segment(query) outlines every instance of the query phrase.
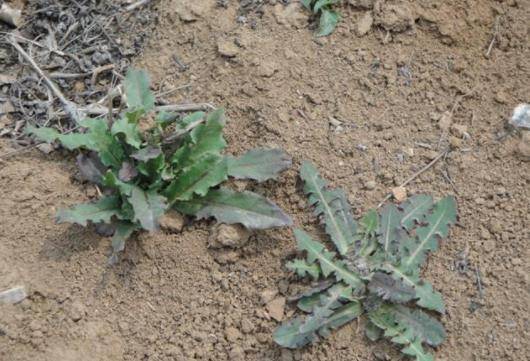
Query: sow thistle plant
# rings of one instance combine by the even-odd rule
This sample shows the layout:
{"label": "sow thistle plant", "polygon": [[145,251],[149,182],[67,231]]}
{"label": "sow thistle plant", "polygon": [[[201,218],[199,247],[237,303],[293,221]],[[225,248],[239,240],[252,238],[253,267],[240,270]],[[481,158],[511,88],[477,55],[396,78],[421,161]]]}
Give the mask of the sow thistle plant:
{"label": "sow thistle plant", "polygon": [[329,335],[331,331],[364,314],[367,318],[366,336],[373,341],[384,335],[400,347],[403,353],[420,361],[433,361],[433,356],[425,350],[424,345],[435,347],[443,342],[446,334],[442,325],[430,313],[444,314],[445,310],[441,294],[435,291],[430,283],[420,278],[420,268],[429,253],[437,250],[439,239],[448,236],[449,226],[456,222],[456,205],[454,197],[446,197],[436,202],[428,195],[414,195],[399,206],[390,203],[384,206],[380,212],[370,211],[357,223],[352,217],[351,208],[342,189],[329,189],[325,180],[321,178],[313,165],[304,162],[300,175],[304,183],[304,191],[308,196],[310,205],[315,207],[314,215],[322,219],[336,252],[330,251],[324,244],[314,240],[305,232],[297,228],[294,232],[299,250],[305,252],[306,257],[288,262],[287,267],[301,277],[308,277],[319,281],[318,286],[297,297],[297,307],[308,315],[297,317],[281,325],[274,333],[274,339],[279,345],[290,348],[298,348]]}
{"label": "sow thistle plant", "polygon": [[[113,123],[101,118],[84,120],[79,124],[80,132],[63,135],[51,128],[29,126],[26,131],[44,142],[60,142],[67,150],[81,149],[77,162],[82,175],[103,189],[103,196],[96,202],[77,205],[73,208],[60,210],[56,217],[58,223],[69,222],[85,226],[90,222],[97,224],[107,224],[114,231],[112,239],[113,254],[110,262],[115,262],[119,252],[123,250],[127,239],[135,232],[141,230],[154,231],[158,229],[160,216],[172,208],[184,214],[203,218],[214,217],[222,223],[239,223],[250,229],[261,229],[291,225],[291,219],[276,205],[262,196],[248,191],[238,192],[218,186],[230,177],[238,179],[252,179],[260,182],[277,177],[280,172],[291,165],[291,158],[279,149],[254,149],[239,157],[226,156],[221,153],[226,146],[222,133],[225,122],[223,110],[219,109],[210,113],[196,112],[179,119],[175,114],[155,113],[155,98],[149,88],[149,80],[145,71],[131,70],[127,75],[124,85],[127,107]],[[150,121],[154,125],[141,132],[141,122]]]}

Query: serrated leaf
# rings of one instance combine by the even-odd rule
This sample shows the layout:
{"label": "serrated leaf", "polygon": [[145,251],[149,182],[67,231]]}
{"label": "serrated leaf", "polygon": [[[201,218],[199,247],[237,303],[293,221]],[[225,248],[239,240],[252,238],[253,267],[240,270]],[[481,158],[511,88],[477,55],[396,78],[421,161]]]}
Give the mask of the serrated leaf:
{"label": "serrated leaf", "polygon": [[338,281],[342,281],[357,290],[361,290],[364,288],[364,284],[358,275],[346,268],[344,261],[334,259],[336,254],[327,250],[322,244],[311,239],[309,235],[303,231],[295,228],[294,233],[297,240],[298,249],[307,252],[307,261],[311,264],[317,261],[325,278],[332,274],[333,274]]}
{"label": "serrated leaf", "polygon": [[179,137],[185,134],[192,127],[197,124],[198,124],[204,120],[206,113],[201,111],[199,111],[187,115],[180,120],[176,125],[175,130],[173,137]]}
{"label": "serrated leaf", "polygon": [[97,118],[99,119],[86,119],[80,122],[80,125],[89,129],[87,133],[82,135],[87,136],[88,142],[87,148],[97,152],[103,164],[107,166],[112,166],[116,168],[120,167],[124,157],[124,150],[120,144],[112,135],[109,131],[106,120]]}
{"label": "serrated leaf", "polygon": [[441,323],[424,312],[420,309],[415,309],[413,310],[407,307],[400,305],[394,305],[391,312],[393,312],[398,323],[402,323],[408,325],[408,327],[412,329],[416,336],[429,345],[435,347],[440,345],[446,338],[444,327]]}
{"label": "serrated leaf", "polygon": [[381,245],[383,250],[386,254],[390,254],[395,250],[395,246],[394,242],[398,239],[398,234],[400,227],[401,214],[398,209],[394,204],[387,204],[382,209],[380,217],[380,221],[378,233],[378,240]]}
{"label": "serrated leaf", "polygon": [[303,317],[298,317],[284,323],[279,327],[275,331],[273,335],[274,341],[280,346],[292,349],[299,348],[304,346],[312,342],[315,337],[313,333],[304,333],[300,332],[300,328],[303,323]]}
{"label": "serrated leaf", "polygon": [[320,14],[319,28],[317,34],[320,37],[329,35],[335,30],[336,26],[340,19],[339,13],[335,11],[326,9],[322,9],[321,16]]}
{"label": "serrated leaf", "polygon": [[59,141],[66,149],[71,150],[82,148],[92,149],[93,147],[92,143],[89,137],[85,134],[79,133],[61,134],[56,130],[52,128],[43,127],[37,128],[31,125],[27,125],[25,129],[25,133],[33,135],[38,139],[45,142],[50,143],[55,141]]}
{"label": "serrated leaf", "polygon": [[318,172],[314,166],[308,162],[303,162],[300,172],[300,176],[304,182],[304,193],[309,194],[309,204],[315,206],[315,214],[318,216],[322,215],[326,226],[326,231],[330,236],[340,254],[345,255],[353,241],[356,231],[356,224],[352,216],[350,207],[342,190],[338,189],[332,190],[327,190],[327,182],[319,176]]}
{"label": "serrated leaf", "polygon": [[313,308],[318,304],[320,300],[321,294],[317,293],[309,296],[303,297],[297,302],[297,307],[301,310],[307,313],[312,312]]}
{"label": "serrated leaf", "polygon": [[433,204],[433,200],[431,196],[427,195],[415,195],[410,197],[407,201],[400,205],[401,210],[402,208],[403,214],[401,220],[401,224],[406,230],[411,230],[415,224],[425,218],[426,216],[432,208]]}
{"label": "serrated leaf", "polygon": [[185,214],[197,216],[198,219],[211,217],[215,217],[220,222],[230,224],[239,223],[250,229],[264,229],[274,227],[288,226],[292,224],[292,220],[276,205],[267,199],[261,196],[251,192],[236,192],[225,188],[221,188],[217,190],[211,190],[205,197],[197,197],[185,202],[176,202],[174,206],[177,210]]}
{"label": "serrated leaf", "polygon": [[434,358],[423,349],[422,344],[422,340],[409,325],[404,323],[397,319],[390,306],[382,306],[381,308],[368,314],[370,321],[380,328],[384,330],[384,336],[390,338],[392,342],[403,346],[402,351],[404,354],[415,357],[417,361],[434,361]]}
{"label": "serrated leaf", "polygon": [[176,200],[183,201],[190,200],[194,194],[201,196],[205,196],[209,189],[219,184],[228,178],[227,162],[226,158],[211,154],[199,160],[191,166],[182,171],[176,179],[168,185],[164,193],[170,204]]}
{"label": "serrated leaf", "polygon": [[137,149],[140,148],[142,141],[138,127],[137,123],[135,121],[131,121],[126,117],[122,117],[118,119],[118,120],[114,122],[111,128],[111,132],[113,135],[122,134],[124,137],[126,143]]}
{"label": "serrated leaf", "polygon": [[125,246],[125,242],[129,239],[134,232],[139,229],[139,226],[133,223],[129,222],[118,222],[113,236],[111,242],[113,251],[109,260],[109,264],[115,264],[117,261],[119,253],[123,251]]}
{"label": "serrated leaf", "polygon": [[290,167],[292,163],[291,158],[284,152],[280,149],[253,149],[238,158],[228,157],[228,175],[237,179],[242,179],[249,178],[261,182],[271,179],[276,178],[280,172]]}
{"label": "serrated leaf", "polygon": [[301,277],[308,275],[315,279],[319,278],[321,271],[319,265],[315,263],[310,264],[304,260],[296,259],[287,263],[286,266],[289,270],[296,272],[297,275]]}
{"label": "serrated leaf", "polygon": [[126,161],[125,160],[122,164],[121,168],[119,169],[118,176],[119,179],[124,182],[128,182],[132,180],[138,175],[138,171],[137,170],[134,166],[132,162]]}
{"label": "serrated leaf", "polygon": [[118,176],[112,171],[108,170],[102,178],[102,185],[109,188],[117,190],[123,195],[130,196],[134,187],[136,187],[132,184],[130,184],[120,180]]}
{"label": "serrated leaf", "polygon": [[106,169],[99,159],[96,153],[90,152],[88,155],[84,153],[80,153],[76,158],[76,162],[80,172],[82,179],[93,183],[100,184],[102,180],[103,175],[106,171]]}
{"label": "serrated leaf", "polygon": [[167,207],[166,202],[166,198],[158,194],[154,191],[145,191],[135,186],[132,190],[131,195],[128,199],[132,206],[134,211],[134,220],[140,223],[143,228],[150,231],[156,231],[159,227],[158,222],[159,218],[163,215]]}
{"label": "serrated leaf", "polygon": [[443,238],[447,236],[449,231],[449,226],[456,222],[456,203],[454,197],[445,197],[436,203],[431,214],[424,218],[425,226],[417,227],[415,242],[408,245],[406,254],[401,256],[401,265],[403,269],[410,271],[417,269],[424,261],[429,251],[435,251],[438,247],[438,237]]}
{"label": "serrated leaf", "polygon": [[440,293],[435,291],[429,282],[421,280],[419,276],[419,269],[412,273],[407,273],[402,269],[391,264],[388,263],[384,265],[383,269],[391,274],[393,278],[406,284],[413,288],[415,292],[415,297],[417,304],[425,308],[439,312],[444,314],[445,310],[443,299]]}
{"label": "serrated leaf", "polygon": [[62,223],[66,222],[78,224],[85,227],[89,221],[96,223],[102,222],[106,223],[110,223],[112,216],[120,217],[120,198],[116,196],[106,196],[95,202],[89,203],[79,204],[69,209],[62,209],[57,212],[56,219],[57,223]]}
{"label": "serrated leaf", "polygon": [[416,294],[414,288],[400,280],[382,272],[375,272],[368,284],[368,288],[371,292],[376,294],[385,300],[397,303],[405,303],[415,298]]}
{"label": "serrated leaf", "polygon": [[149,87],[150,85],[149,77],[146,71],[142,70],[130,69],[127,73],[125,80],[125,93],[128,107],[134,109],[142,109],[146,112],[153,110],[155,98]]}

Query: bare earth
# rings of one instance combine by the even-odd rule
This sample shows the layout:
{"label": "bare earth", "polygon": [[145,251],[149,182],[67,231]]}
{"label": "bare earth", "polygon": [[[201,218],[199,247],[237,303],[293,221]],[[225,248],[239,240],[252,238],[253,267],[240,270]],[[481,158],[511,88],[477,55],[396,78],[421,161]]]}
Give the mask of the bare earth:
{"label": "bare earth", "polygon": [[[280,146],[293,156],[294,166],[277,181],[260,186],[242,184],[268,196],[293,216],[296,226],[316,230],[316,222],[306,204],[297,179],[298,166],[304,158],[313,161],[334,186],[344,187],[358,215],[379,203],[385,195],[447,147],[452,147],[448,155],[407,187],[409,194],[425,192],[440,196],[454,193],[458,201],[460,220],[446,243],[429,260],[424,274],[445,297],[448,312],[442,318],[449,338],[436,352],[437,361],[524,360],[530,355],[529,315],[530,165],[518,151],[519,134],[499,138],[514,106],[530,99],[529,0],[374,1],[373,26],[361,37],[356,24],[368,10],[346,5],[340,7],[343,19],[332,37],[316,39],[308,27],[307,13],[295,5],[263,5],[261,13],[246,13],[246,24],[237,23],[239,3],[231,0],[225,9],[214,0],[165,0],[158,2],[159,23],[135,65],[151,72],[155,85],[168,88],[191,84],[168,98],[173,102],[208,102],[225,107],[230,120],[225,134],[233,154],[258,146]],[[388,343],[370,343],[363,335],[362,321],[348,325],[321,343],[295,352],[279,349],[270,336],[278,323],[270,318],[261,299],[267,289],[288,297],[300,285],[283,266],[296,247],[290,230],[273,230],[253,235],[249,243],[237,250],[207,248],[212,222],[188,224],[180,234],[143,235],[128,245],[122,260],[114,269],[105,267],[111,244],[92,229],[54,224],[53,216],[58,208],[97,197],[94,188],[74,181],[75,166],[72,156],[58,152],[48,155],[33,151],[0,161],[0,180],[3,192],[0,204],[0,290],[20,284],[28,288],[30,297],[17,305],[0,305],[0,360],[312,360],[396,360],[401,358]],[[7,140],[0,141],[0,154],[13,150]],[[495,40],[489,55],[485,56],[496,28]],[[287,304],[285,314],[290,315],[295,308]],[[373,1],[350,1],[370,5]]]}

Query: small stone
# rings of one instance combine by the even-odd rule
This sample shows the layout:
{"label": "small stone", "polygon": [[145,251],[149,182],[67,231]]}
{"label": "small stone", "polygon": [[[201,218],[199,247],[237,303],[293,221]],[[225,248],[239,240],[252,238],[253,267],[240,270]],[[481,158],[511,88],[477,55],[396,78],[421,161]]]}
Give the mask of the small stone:
{"label": "small stone", "polygon": [[49,154],[54,151],[54,148],[51,144],[47,143],[41,143],[36,146],[37,149],[45,154]]}
{"label": "small stone", "polygon": [[462,139],[459,138],[454,136],[450,136],[452,137],[449,137],[449,143],[452,149],[457,149],[461,148],[463,144]]}
{"label": "small stone", "polygon": [[230,58],[236,57],[239,52],[239,49],[236,44],[232,41],[225,40],[221,40],[217,42],[217,47],[219,54],[225,57]]}
{"label": "small stone", "polygon": [[15,304],[24,300],[27,296],[27,294],[24,286],[17,286],[10,289],[0,292],[0,303],[13,304]]}
{"label": "small stone", "polygon": [[159,223],[162,230],[167,231],[173,233],[180,233],[184,227],[185,221],[185,217],[178,212],[171,210],[166,213],[159,219]]}
{"label": "small stone", "polygon": [[268,78],[272,77],[277,70],[277,64],[271,61],[264,61],[259,64],[258,69],[258,74],[259,76]]}
{"label": "small stone", "polygon": [[392,194],[395,200],[399,202],[403,202],[407,197],[407,192],[406,188],[402,186],[399,186],[392,189]]}
{"label": "small stone", "polygon": [[275,320],[279,322],[283,319],[285,303],[286,303],[286,299],[283,297],[279,297],[267,303],[266,307],[267,311],[271,317]]}
{"label": "small stone", "polygon": [[307,24],[308,18],[307,14],[302,7],[300,3],[294,2],[286,6],[279,3],[274,6],[273,10],[273,14],[278,24],[289,26],[296,28],[302,28]]}
{"label": "small stone", "polygon": [[445,132],[446,132],[450,129],[452,122],[452,117],[450,112],[447,111],[443,113],[438,122],[438,125],[441,130]]}
{"label": "small stone", "polygon": [[501,104],[505,104],[509,103],[509,99],[508,94],[501,90],[499,90],[494,97],[495,101]]}
{"label": "small stone", "polygon": [[483,228],[481,230],[481,239],[486,240],[490,239],[491,237],[491,235],[487,229]]}
{"label": "small stone", "polygon": [[255,328],[253,322],[246,318],[244,318],[241,322],[241,330],[244,334],[248,334],[252,332],[254,329]]}
{"label": "small stone", "polygon": [[501,234],[503,230],[502,223],[497,220],[492,220],[490,223],[489,228],[490,232],[491,232],[494,234]]}
{"label": "small stone", "polygon": [[484,250],[489,253],[493,251],[496,247],[496,242],[493,240],[488,240],[484,242]]}
{"label": "small stone", "polygon": [[404,149],[403,150],[403,151],[407,156],[412,157],[414,156],[414,148],[406,148]]}
{"label": "small stone", "polygon": [[513,258],[511,261],[512,265],[514,266],[518,266],[522,264],[522,260],[519,258]]}
{"label": "small stone", "polygon": [[376,182],[373,180],[369,180],[364,183],[364,188],[367,190],[374,190],[376,187]]}
{"label": "small stone", "polygon": [[244,352],[243,348],[237,345],[234,345],[230,351],[229,356],[229,360],[238,361],[243,361],[244,359]]}
{"label": "small stone", "polygon": [[80,320],[84,317],[86,313],[84,304],[80,301],[78,300],[74,300],[70,306],[68,310],[68,314],[71,319],[75,322],[79,321]]}
{"label": "small stone", "polygon": [[266,289],[260,293],[260,300],[262,304],[266,304],[273,300],[276,296],[278,293],[279,292],[275,289]]}
{"label": "small stone", "polygon": [[231,264],[236,262],[239,258],[239,253],[235,251],[231,250],[220,250],[219,252],[218,250],[214,256],[215,261],[219,263],[220,264]]}
{"label": "small stone", "polygon": [[250,236],[251,232],[243,226],[238,224],[220,224],[213,228],[210,234],[209,241],[209,246],[213,248],[217,248],[228,247],[237,248],[242,246],[246,244]]}
{"label": "small stone", "polygon": [[370,30],[373,24],[374,20],[372,15],[371,12],[367,12],[358,20],[356,28],[356,32],[358,36],[363,36],[367,34]]}
{"label": "small stone", "polygon": [[241,338],[242,336],[240,332],[237,328],[233,327],[227,327],[224,334],[227,341],[232,342],[234,342]]}

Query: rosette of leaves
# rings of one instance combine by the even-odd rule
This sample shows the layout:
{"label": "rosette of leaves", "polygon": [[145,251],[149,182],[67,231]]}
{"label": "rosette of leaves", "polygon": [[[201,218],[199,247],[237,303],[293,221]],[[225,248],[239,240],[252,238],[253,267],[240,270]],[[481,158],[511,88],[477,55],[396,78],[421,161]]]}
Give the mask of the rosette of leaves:
{"label": "rosette of leaves", "polygon": [[449,196],[435,202],[430,195],[416,195],[399,205],[387,204],[379,212],[369,211],[358,222],[354,220],[346,195],[342,190],[328,188],[327,183],[310,163],[303,163],[300,174],[310,205],[314,207],[314,214],[321,219],[334,250],[328,249],[327,245],[317,241],[304,231],[297,229],[294,232],[299,250],[305,253],[305,257],[288,262],[287,267],[301,277],[308,277],[318,282],[318,286],[297,297],[297,306],[304,314],[284,323],[274,332],[274,339],[279,345],[289,348],[298,348],[327,336],[333,330],[363,314],[367,316],[366,334],[372,341],[384,336],[400,346],[402,352],[420,361],[434,360],[424,346],[436,347],[445,339],[444,326],[432,315],[445,313],[445,309],[441,294],[435,291],[430,283],[420,278],[420,268],[430,252],[436,251],[440,239],[446,237],[457,216],[455,199]]}
{"label": "rosette of leaves", "polygon": [[[56,217],[57,222],[68,222],[86,226],[88,222],[109,225],[113,235],[112,239],[113,253],[110,261],[115,261],[118,253],[124,249],[125,241],[135,232],[141,230],[154,231],[158,229],[160,216],[172,208],[184,214],[201,218],[213,217],[224,223],[239,223],[250,229],[261,229],[291,225],[291,219],[276,205],[261,195],[246,191],[238,192],[218,186],[230,177],[241,179],[252,179],[260,182],[275,178],[292,163],[290,157],[278,149],[252,149],[238,158],[221,154],[226,145],[222,134],[225,123],[224,113],[221,108],[210,113],[196,112],[181,118],[176,114],[155,113],[154,95],[150,92],[148,75],[144,71],[132,70],[127,75],[124,84],[127,108],[112,122],[102,118],[82,120],[76,133],[61,134],[55,129],[29,126],[26,131],[42,141],[53,142],[57,141],[68,150],[80,150],[77,160],[81,175],[87,180],[97,184],[104,194],[98,201],[60,210]],[[144,123],[153,124],[146,130],[140,130]]]}
{"label": "rosette of leaves", "polygon": [[340,14],[336,11],[332,9],[333,5],[337,4],[341,0],[301,0],[301,2],[305,8],[312,12],[315,16],[319,17],[319,26],[317,32],[317,36],[325,36],[329,35],[333,32],[337,25],[340,19]]}

